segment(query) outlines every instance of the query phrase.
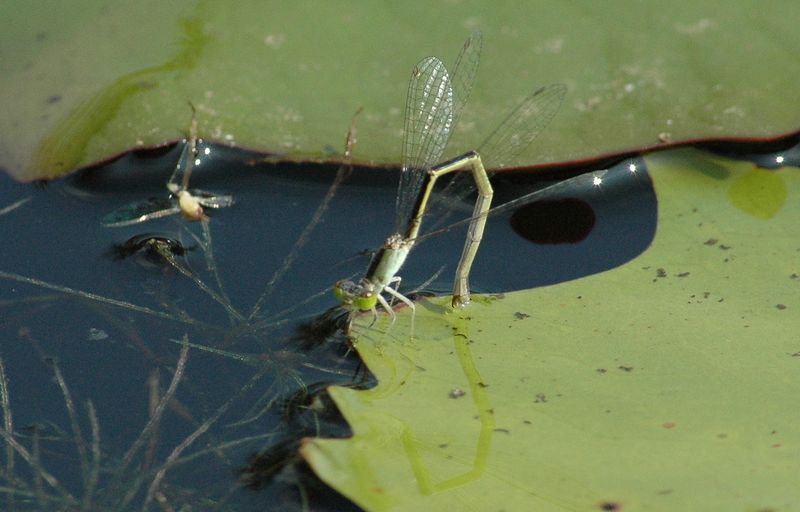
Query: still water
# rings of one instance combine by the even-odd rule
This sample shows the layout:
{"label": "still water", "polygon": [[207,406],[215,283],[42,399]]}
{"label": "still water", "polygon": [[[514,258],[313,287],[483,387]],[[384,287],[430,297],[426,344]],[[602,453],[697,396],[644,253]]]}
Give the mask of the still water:
{"label": "still water", "polygon": [[[392,229],[397,172],[359,168],[344,176],[335,167],[281,166],[258,161],[258,156],[209,146],[211,157],[192,177],[192,187],[233,194],[235,205],[211,212],[209,223],[191,222],[176,215],[120,228],[104,227],[100,219],[124,203],[167,194],[164,185],[181,150],[180,145],[160,151],[127,155],[110,164],[43,186],[17,184],[3,174],[0,184],[0,207],[21,203],[0,217],[6,241],[0,255],[2,319],[0,346],[8,395],[7,424],[17,445],[13,475],[2,484],[15,490],[3,497],[14,510],[61,509],[77,506],[132,510],[157,501],[209,510],[286,510],[313,501],[316,509],[341,510],[351,505],[316,480],[294,454],[304,436],[348,436],[349,430],[323,392],[327,384],[368,387],[374,384],[345,337],[346,313],[338,308],[330,288],[339,279],[361,277],[372,254]],[[622,161],[599,188],[566,190],[562,195],[491,216],[470,282],[475,293],[507,292],[570,280],[618,266],[645,250],[654,234],[657,205],[642,159]],[[412,253],[403,272],[403,292],[448,293],[467,227],[463,224],[425,239]],[[502,204],[544,184],[541,179],[517,176],[496,180],[495,204]],[[469,217],[471,204],[449,203],[447,221],[434,211],[427,232]]]}

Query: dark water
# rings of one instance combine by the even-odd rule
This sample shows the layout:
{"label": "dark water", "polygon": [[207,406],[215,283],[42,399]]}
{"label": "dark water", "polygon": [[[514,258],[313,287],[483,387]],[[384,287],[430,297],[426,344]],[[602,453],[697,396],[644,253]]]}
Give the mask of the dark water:
{"label": "dark water", "polygon": [[[217,148],[192,177],[192,187],[234,194],[236,205],[210,213],[210,243],[200,224],[174,216],[122,228],[102,227],[100,219],[123,203],[167,194],[164,185],[181,151],[178,147],[156,153],[127,155],[116,162],[43,187],[18,184],[0,176],[0,208],[26,198],[26,203],[0,217],[5,242],[0,253],[0,352],[5,366],[14,436],[33,462],[15,454],[14,478],[5,477],[2,485],[18,490],[0,509],[30,510],[89,506],[99,509],[140,510],[158,470],[167,470],[153,501],[164,500],[176,509],[185,504],[197,510],[300,510],[309,499],[313,510],[344,510],[349,504],[319,484],[296,458],[297,443],[304,435],[345,436],[350,432],[324,394],[326,384],[367,387],[374,384],[342,334],[343,316],[329,290],[337,279],[359,277],[368,264],[370,253],[391,231],[397,172],[357,168],[338,188],[313,230],[308,226],[337,176],[337,168],[257,163],[254,156]],[[613,268],[643,252],[652,239],[656,220],[656,201],[642,160],[626,160],[610,171],[599,186],[571,186],[536,207],[510,210],[491,216],[470,281],[475,292],[502,292],[550,284]],[[465,224],[420,242],[402,272],[404,292],[426,283],[425,291],[448,294],[467,228]],[[228,351],[228,355],[190,348],[174,395],[156,424],[146,427],[178,368],[182,341]],[[172,253],[174,265],[144,245],[121,258],[113,247],[135,237],[168,239],[183,250]],[[540,180],[516,176],[496,180],[495,205],[546,185]],[[470,217],[471,205],[450,202],[451,222]],[[93,416],[97,419],[99,464],[93,463]],[[45,472],[59,484],[38,483]]]}

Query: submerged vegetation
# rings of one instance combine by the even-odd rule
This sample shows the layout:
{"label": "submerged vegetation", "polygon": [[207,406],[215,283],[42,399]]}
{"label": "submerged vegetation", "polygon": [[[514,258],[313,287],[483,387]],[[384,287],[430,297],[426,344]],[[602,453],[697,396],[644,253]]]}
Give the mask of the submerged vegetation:
{"label": "submerged vegetation", "polygon": [[[195,510],[308,509],[310,496],[332,492],[317,482],[298,457],[296,448],[305,435],[345,436],[349,432],[326,395],[327,385],[368,386],[370,377],[360,365],[343,332],[347,312],[319,307],[331,289],[303,290],[304,300],[287,300],[286,278],[297,271],[298,260],[350,168],[346,165],[316,188],[325,190],[321,199],[313,198],[316,209],[298,233],[286,235],[292,243],[265,278],[264,267],[241,282],[237,260],[258,252],[232,246],[230,226],[241,227],[229,212],[194,223],[175,217],[160,219],[159,233],[126,234],[104,248],[97,240],[117,239],[121,230],[106,229],[93,217],[86,233],[80,231],[81,222],[107,204],[94,206],[102,192],[92,186],[105,177],[88,173],[67,184],[66,191],[83,190],[94,199],[75,225],[45,228],[56,236],[37,238],[37,217],[48,211],[23,208],[35,198],[15,199],[0,218],[28,230],[23,246],[59,248],[69,272],[5,254],[0,273],[6,292],[0,300],[5,321],[0,329],[0,387],[3,453],[0,468],[0,507],[4,510]],[[324,499],[340,509],[350,505],[336,497]],[[247,241],[269,243],[269,230]],[[126,156],[128,166],[149,156]],[[166,167],[171,153],[157,158]],[[83,253],[70,261],[69,254]]]}

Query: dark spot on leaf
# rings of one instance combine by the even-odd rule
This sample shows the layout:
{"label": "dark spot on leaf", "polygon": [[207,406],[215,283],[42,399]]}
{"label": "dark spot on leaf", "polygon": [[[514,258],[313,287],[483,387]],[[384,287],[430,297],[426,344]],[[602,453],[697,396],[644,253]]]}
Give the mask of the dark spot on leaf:
{"label": "dark spot on leaf", "polygon": [[606,502],[601,502],[598,506],[599,509],[603,511],[619,511],[623,509],[620,503],[609,501],[604,501]]}
{"label": "dark spot on leaf", "polygon": [[594,226],[596,219],[594,212],[589,204],[576,198],[567,198],[555,200],[545,200],[534,202],[519,208],[513,213],[510,222],[512,229],[522,237],[532,242],[542,244],[563,244],[580,242],[586,238]]}
{"label": "dark spot on leaf", "polygon": [[665,269],[663,268],[658,268],[656,274],[658,278],[663,278],[667,277],[667,274]]}
{"label": "dark spot on leaf", "polygon": [[595,372],[602,374],[604,374],[608,371],[604,368],[599,368],[595,370],[597,371]]}
{"label": "dark spot on leaf", "polygon": [[673,429],[676,425],[676,423],[672,422],[666,422],[662,424],[662,427],[666,429]]}
{"label": "dark spot on leaf", "polygon": [[720,244],[719,247],[722,250],[728,250],[732,247],[727,245],[721,244]]}
{"label": "dark spot on leaf", "polygon": [[536,393],[534,403],[545,403],[547,402],[547,398],[545,394],[543,393]]}
{"label": "dark spot on leaf", "polygon": [[46,101],[49,104],[53,104],[58,102],[63,98],[59,95],[53,95],[49,97],[48,97]]}
{"label": "dark spot on leaf", "polygon": [[498,432],[503,433],[510,434],[510,430],[503,428],[496,428],[495,427],[494,432]]}
{"label": "dark spot on leaf", "polygon": [[716,239],[710,238],[704,242],[704,245],[711,246],[712,246],[718,243],[718,240]]}
{"label": "dark spot on leaf", "polygon": [[448,396],[453,399],[457,399],[462,397],[466,395],[466,391],[463,390],[459,388],[454,388],[449,392]]}
{"label": "dark spot on leaf", "polygon": [[677,274],[677,277],[686,277],[690,275],[690,272],[684,272]]}
{"label": "dark spot on leaf", "polygon": [[776,307],[779,310],[783,310],[787,309],[787,306],[783,304],[777,304]]}
{"label": "dark spot on leaf", "polygon": [[515,312],[514,315],[516,319],[521,320],[525,319],[530,317],[530,315],[525,313],[519,312]]}
{"label": "dark spot on leaf", "polygon": [[631,372],[634,368],[635,367],[629,366],[619,365],[618,368],[619,369],[626,372]]}

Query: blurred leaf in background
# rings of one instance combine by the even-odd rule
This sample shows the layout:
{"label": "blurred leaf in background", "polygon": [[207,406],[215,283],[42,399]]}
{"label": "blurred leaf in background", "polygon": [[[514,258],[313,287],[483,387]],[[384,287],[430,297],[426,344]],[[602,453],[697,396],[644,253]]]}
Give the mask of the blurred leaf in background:
{"label": "blurred leaf in background", "polygon": [[476,28],[484,32],[484,50],[475,90],[451,148],[455,152],[473,148],[515,103],[535,87],[561,81],[570,87],[565,105],[540,142],[519,157],[518,165],[578,159],[625,148],[658,145],[661,141],[726,136],[769,136],[797,129],[798,87],[800,36],[795,26],[800,4],[778,3],[679,2],[668,4],[616,2],[570,4],[543,2],[405,2],[401,5],[342,1],[256,2],[106,2],[87,0],[65,3],[52,0],[6,6],[0,20],[0,105],[0,166],[22,180],[55,177],[136,147],[160,145],[184,137],[189,100],[197,106],[202,138],[271,153],[293,160],[335,160],[330,148],[340,148],[341,130],[357,107],[364,106],[356,159],[377,164],[398,163],[406,83],[413,64],[431,53],[451,64],[463,39]]}

